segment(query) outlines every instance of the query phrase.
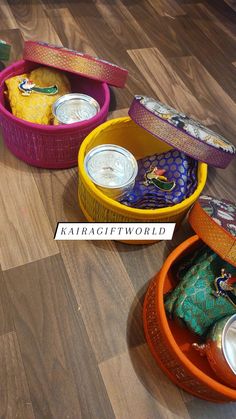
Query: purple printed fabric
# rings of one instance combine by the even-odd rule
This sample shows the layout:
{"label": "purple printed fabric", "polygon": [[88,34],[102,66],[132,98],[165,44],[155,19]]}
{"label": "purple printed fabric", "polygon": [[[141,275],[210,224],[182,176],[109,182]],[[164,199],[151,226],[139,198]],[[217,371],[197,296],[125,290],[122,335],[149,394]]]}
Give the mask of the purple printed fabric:
{"label": "purple printed fabric", "polygon": [[[121,199],[120,202],[125,205],[136,208],[145,209],[152,209],[172,206],[181,202],[185,199],[192,195],[197,186],[197,169],[198,165],[197,161],[181,152],[177,150],[171,150],[162,154],[157,154],[143,158],[138,161],[138,173],[133,190]],[[176,184],[173,190],[169,192],[158,189],[155,185],[145,185],[145,173],[152,167],[158,167],[158,169],[166,169],[165,175],[169,181],[175,181]]]}

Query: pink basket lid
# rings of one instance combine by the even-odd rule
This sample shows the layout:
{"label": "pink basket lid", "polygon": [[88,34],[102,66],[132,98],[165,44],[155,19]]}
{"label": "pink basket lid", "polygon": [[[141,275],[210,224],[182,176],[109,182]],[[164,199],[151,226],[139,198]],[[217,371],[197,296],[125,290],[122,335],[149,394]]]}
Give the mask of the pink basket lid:
{"label": "pink basket lid", "polygon": [[74,73],[93,79],[108,83],[110,85],[118,87],[124,87],[128,75],[128,71],[117,65],[95,57],[93,57],[88,54],[42,42],[26,41],[24,45],[23,57],[24,59],[53,67],[66,71]]}
{"label": "pink basket lid", "polygon": [[155,99],[144,96],[135,96],[133,101],[129,110],[129,115],[135,123],[173,147],[198,160],[219,168],[225,168],[235,156],[236,152],[236,147],[222,136],[214,132],[197,121],[191,118],[171,107],[162,103]]}

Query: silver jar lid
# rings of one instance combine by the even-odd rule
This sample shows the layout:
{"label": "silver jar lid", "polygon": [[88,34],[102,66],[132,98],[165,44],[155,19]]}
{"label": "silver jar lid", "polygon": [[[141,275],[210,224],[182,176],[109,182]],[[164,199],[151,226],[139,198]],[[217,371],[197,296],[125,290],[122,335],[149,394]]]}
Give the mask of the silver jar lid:
{"label": "silver jar lid", "polygon": [[82,121],[87,120],[93,117],[100,111],[100,107],[98,102],[93,98],[87,95],[78,93],[71,93],[62,96],[57,100],[54,103],[52,107],[52,111],[57,120],[62,124],[69,124]]}
{"label": "silver jar lid", "polygon": [[137,162],[133,155],[129,151],[122,147],[110,144],[105,144],[94,148],[86,155],[84,163],[86,171],[91,180],[106,194],[109,196],[115,197],[119,196],[130,187],[134,185],[134,182],[138,172],[138,167]]}
{"label": "silver jar lid", "polygon": [[234,374],[236,374],[236,315],[233,315],[227,322],[223,330],[222,339],[223,352],[227,362]]}

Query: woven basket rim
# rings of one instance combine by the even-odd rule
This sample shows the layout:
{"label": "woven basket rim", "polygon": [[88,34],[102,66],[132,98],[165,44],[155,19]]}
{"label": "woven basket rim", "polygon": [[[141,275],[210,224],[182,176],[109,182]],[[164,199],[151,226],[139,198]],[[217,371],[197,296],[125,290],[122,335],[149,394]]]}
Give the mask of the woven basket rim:
{"label": "woven basket rim", "polygon": [[166,219],[169,216],[177,215],[186,210],[194,203],[202,191],[205,185],[207,177],[207,164],[202,162],[198,162],[198,186],[192,195],[180,203],[172,206],[173,207],[167,207],[155,209],[138,209],[126,206],[108,197],[99,190],[93,183],[88,176],[84,168],[84,161],[86,148],[94,136],[98,136],[100,133],[113,125],[125,123],[130,123],[135,124],[128,115],[127,117],[121,117],[106,121],[91,132],[84,140],[79,150],[78,157],[78,162],[79,174],[83,182],[101,204],[106,207],[124,215],[129,216],[132,214],[138,218],[146,215],[154,219],[159,215],[163,215]]}
{"label": "woven basket rim", "polygon": [[231,398],[232,399],[236,400],[236,389],[231,388],[215,380],[207,375],[188,359],[178,346],[176,342],[168,324],[167,317],[165,313],[164,303],[163,292],[166,275],[169,270],[178,257],[182,255],[182,253],[192,245],[197,243],[201,241],[198,235],[194,235],[189,238],[182,243],[173,250],[167,258],[158,274],[156,276],[156,280],[158,277],[155,300],[156,302],[156,307],[159,307],[160,320],[165,331],[165,339],[169,342],[171,349],[179,360],[182,365],[193,375],[199,380],[209,387],[213,390]]}
{"label": "woven basket rim", "polygon": [[[0,100],[0,114],[2,113],[3,115],[19,125],[26,127],[30,129],[35,129],[45,131],[45,129],[54,133],[65,131],[63,132],[67,133],[76,129],[81,129],[86,128],[91,125],[94,125],[105,116],[108,110],[110,101],[110,91],[107,83],[98,81],[96,81],[103,91],[105,99],[104,103],[101,107],[100,111],[93,117],[91,119],[67,125],[50,125],[38,124],[23,120],[15,116],[9,111],[5,107]],[[17,67],[25,65],[29,61],[25,60],[20,60],[13,63],[9,66],[4,69],[0,74],[0,90],[3,89],[4,91],[4,84],[6,79],[9,78],[9,72],[12,68],[12,71],[17,70]],[[40,66],[40,64],[37,65]]]}

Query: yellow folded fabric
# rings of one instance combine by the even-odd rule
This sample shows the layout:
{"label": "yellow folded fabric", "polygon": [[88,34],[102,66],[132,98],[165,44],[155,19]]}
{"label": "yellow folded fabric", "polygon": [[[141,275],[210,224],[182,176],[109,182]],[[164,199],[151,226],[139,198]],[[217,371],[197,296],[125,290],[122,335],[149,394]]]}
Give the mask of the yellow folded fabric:
{"label": "yellow folded fabric", "polygon": [[[40,67],[27,74],[18,75],[6,80],[6,85],[8,89],[8,97],[12,112],[15,116],[24,120],[35,123],[48,125],[54,123],[54,118],[52,112],[52,104],[61,96],[71,92],[70,83],[65,74],[58,70],[46,67]],[[54,85],[57,85],[58,89],[58,93],[54,95],[50,96],[41,93],[33,92],[28,96],[23,96],[21,91],[19,89],[19,84],[24,78],[28,78],[37,86],[42,87],[46,87]]]}

